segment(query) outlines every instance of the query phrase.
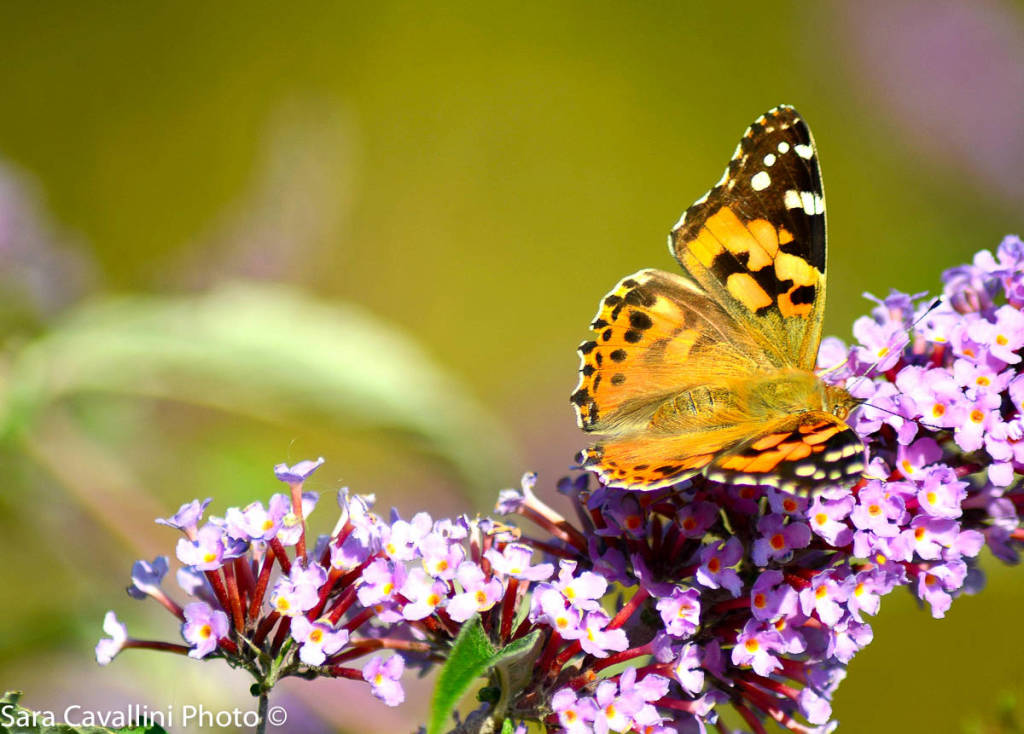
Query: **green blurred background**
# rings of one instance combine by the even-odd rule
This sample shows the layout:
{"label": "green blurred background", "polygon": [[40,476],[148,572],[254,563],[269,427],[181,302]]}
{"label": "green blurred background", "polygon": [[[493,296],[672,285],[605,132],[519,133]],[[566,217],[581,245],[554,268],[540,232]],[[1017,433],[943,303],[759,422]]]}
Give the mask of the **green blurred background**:
{"label": "green blurred background", "polygon": [[[744,127],[780,101],[796,105],[815,130],[828,193],[831,252],[826,332],[849,338],[851,322],[869,307],[861,292],[936,290],[940,273],[1021,228],[1024,178],[1024,13],[1018,4],[868,1],[861,3],[451,3],[0,3],[0,452],[3,567],[0,687],[24,689],[28,707],[61,709],[69,703],[250,706],[244,677],[168,655],[126,654],[101,671],[91,658],[103,611],[113,607],[135,635],[172,639],[177,630],[166,613],[123,596],[132,559],[173,552],[174,534],[151,523],[191,498],[215,496],[214,512],[273,493],[272,464],[325,455],[313,487],[325,495],[312,524],[324,532],[334,523],[333,490],[342,485],[377,494],[380,506],[433,512],[488,511],[498,490],[535,469],[548,489],[583,444],[567,402],[578,364],[574,351],[601,296],[622,276],[644,267],[674,268],[663,242],[680,212],[717,180]],[[855,659],[835,704],[842,731],[960,731],[967,721],[991,719],[1002,694],[1024,694],[1019,662],[1024,644],[1010,625],[1024,599],[1020,575],[986,560],[990,584],[983,595],[958,600],[946,620],[935,621],[903,592],[885,600],[872,645]],[[300,684],[280,693],[292,716],[288,731],[406,732],[422,719],[428,693],[422,685],[403,709],[388,710],[357,683]]]}

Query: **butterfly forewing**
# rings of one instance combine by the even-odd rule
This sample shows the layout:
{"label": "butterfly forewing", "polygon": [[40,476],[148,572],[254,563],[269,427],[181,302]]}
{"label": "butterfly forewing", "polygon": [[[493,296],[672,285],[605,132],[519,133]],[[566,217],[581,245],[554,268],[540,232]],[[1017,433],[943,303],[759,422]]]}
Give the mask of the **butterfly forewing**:
{"label": "butterfly forewing", "polygon": [[647,430],[660,407],[693,386],[723,381],[759,368],[761,348],[749,332],[738,328],[736,322],[712,299],[688,279],[662,271],[644,270],[622,279],[604,299],[591,327],[596,337],[582,344],[578,351],[581,359],[580,380],[572,398],[580,427],[589,432],[609,433]]}
{"label": "butterfly forewing", "polygon": [[784,365],[813,369],[820,338],[824,304],[826,252],[825,243],[825,202],[815,146],[808,127],[792,107],[781,106],[762,116],[746,130],[721,181],[685,212],[669,238],[672,253],[691,277],[735,318],[748,323],[751,330],[760,336],[768,359]]}

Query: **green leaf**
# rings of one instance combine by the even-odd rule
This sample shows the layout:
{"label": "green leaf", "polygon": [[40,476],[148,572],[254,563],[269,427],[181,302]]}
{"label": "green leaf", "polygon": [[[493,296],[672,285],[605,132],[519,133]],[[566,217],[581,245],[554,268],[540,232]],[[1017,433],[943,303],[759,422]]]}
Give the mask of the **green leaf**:
{"label": "green leaf", "polygon": [[82,394],[111,394],[163,399],[207,406],[262,420],[290,424],[306,424],[316,419],[331,430],[386,429],[413,436],[425,450],[449,462],[473,486],[493,486],[506,480],[514,462],[503,429],[480,404],[407,335],[363,309],[349,304],[319,302],[284,286],[234,283],[202,295],[113,297],[81,305],[46,335],[22,347],[12,358],[6,375],[0,374],[0,437],[31,429],[36,417],[56,401]]}
{"label": "green leaf", "polygon": [[475,615],[464,623],[450,651],[449,656],[440,673],[433,697],[428,734],[441,734],[458,703],[481,676],[500,663],[509,662],[533,649],[539,634],[539,630],[512,642],[500,650],[496,649],[485,632],[478,616]]}

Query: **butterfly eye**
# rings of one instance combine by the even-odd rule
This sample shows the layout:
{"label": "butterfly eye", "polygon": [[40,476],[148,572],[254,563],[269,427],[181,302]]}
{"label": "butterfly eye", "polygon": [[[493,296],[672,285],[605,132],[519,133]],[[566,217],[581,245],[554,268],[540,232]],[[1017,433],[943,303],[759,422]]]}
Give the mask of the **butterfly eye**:
{"label": "butterfly eye", "polygon": [[834,406],[832,414],[841,420],[845,419],[849,414],[850,410],[848,406],[842,404],[838,404]]}

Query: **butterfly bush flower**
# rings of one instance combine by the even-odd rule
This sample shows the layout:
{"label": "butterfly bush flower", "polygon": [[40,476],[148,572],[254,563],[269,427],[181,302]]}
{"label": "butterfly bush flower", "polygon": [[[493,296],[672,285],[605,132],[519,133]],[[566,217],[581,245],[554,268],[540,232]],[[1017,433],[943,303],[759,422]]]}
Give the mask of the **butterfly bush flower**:
{"label": "butterfly bush flower", "polygon": [[501,491],[496,509],[505,519],[378,516],[373,497],[338,492],[340,515],[330,534],[307,540],[307,523],[318,497],[301,489],[321,460],[274,468],[288,492],[203,520],[210,501],[189,503],[160,523],[178,531],[178,593],[163,588],[170,569],[167,557],[137,562],[131,571],[131,597],[156,600],[177,618],[183,642],[134,639],[110,612],[95,657],[106,665],[125,648],[152,648],[207,660],[222,659],[253,674],[262,701],[281,677],[338,677],[368,683],[367,693],[387,706],[403,703],[405,671],[444,664],[461,630],[477,624],[497,649],[518,641],[531,643],[511,667],[490,670],[482,705],[460,725],[466,733],[538,721],[550,731],[566,733],[732,731],[718,716],[729,707],[749,731],[825,732],[834,729],[830,702],[850,660],[874,638],[870,622],[887,594],[902,587],[919,598],[933,617],[944,617],[957,595],[979,590],[983,578],[975,560],[985,545],[1003,562],[1017,563],[1024,534],[1019,522],[1024,468],[1024,243],[1010,236],[996,249],[944,274],[941,301],[892,292],[855,324],[853,345],[828,338],[819,353],[825,377],[864,401],[847,420],[867,445],[868,468],[853,486],[821,484],[811,497],[694,477],[671,487],[642,492],[607,487],[585,472],[563,479],[556,488],[571,504],[571,520],[553,509],[536,490],[536,476],[525,475],[521,489]]}

